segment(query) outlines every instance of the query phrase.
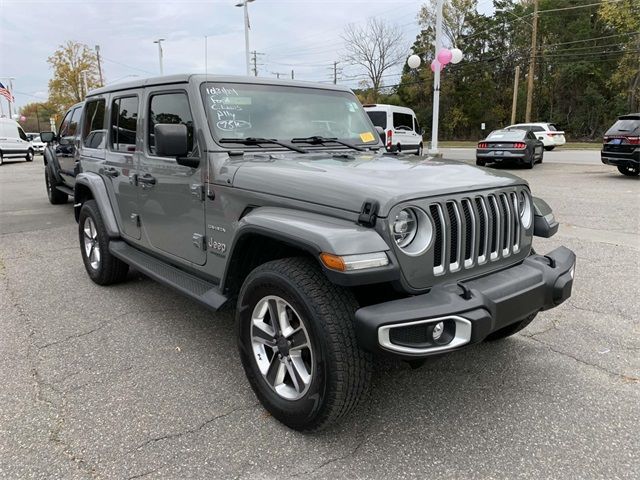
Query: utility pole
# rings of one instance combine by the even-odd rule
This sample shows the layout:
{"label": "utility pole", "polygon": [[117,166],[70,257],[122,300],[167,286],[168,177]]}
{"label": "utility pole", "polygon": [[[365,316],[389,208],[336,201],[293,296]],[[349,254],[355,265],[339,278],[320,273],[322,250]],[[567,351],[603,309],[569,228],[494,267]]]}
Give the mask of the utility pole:
{"label": "utility pole", "polygon": [[291,73],[291,78],[293,81],[294,77],[294,71],[292,68]]}
{"label": "utility pole", "polygon": [[[249,35],[250,25],[249,18],[248,3],[255,1],[256,0],[244,0],[234,5],[237,7],[242,7],[244,10],[244,24],[245,44],[246,66],[246,75],[249,76],[251,72],[250,65],[250,54]],[[254,63],[254,71],[255,69],[255,61]]]}
{"label": "utility pole", "polygon": [[512,112],[511,113],[511,125],[515,124],[516,122],[517,99],[518,95],[518,87],[520,72],[520,67],[518,64],[515,69],[514,85],[513,90]]}
{"label": "utility pole", "polygon": [[336,84],[337,84],[337,68],[338,62],[336,61],[334,61],[333,66],[333,83]]}
{"label": "utility pole", "polygon": [[14,102],[8,101],[9,103],[9,118],[12,119],[14,118],[14,114],[15,102],[15,97],[13,93],[14,89],[13,88],[13,77],[9,77],[9,85],[10,95],[14,100]]}
{"label": "utility pole", "polygon": [[104,82],[101,68],[100,47],[99,45],[95,45],[95,49],[97,58],[97,63],[99,75],[100,82],[100,86],[104,86]]}
{"label": "utility pole", "polygon": [[534,0],[534,9],[532,29],[531,47],[531,51],[528,76],[527,99],[526,105],[525,122],[530,122],[531,118],[533,94],[534,82],[535,63],[536,59],[537,37],[538,9],[538,0]]}
{"label": "utility pole", "polygon": [[251,70],[256,78],[258,75],[258,66],[257,59],[258,55],[264,55],[264,53],[260,53],[255,50],[251,52],[252,58],[251,60],[253,64],[253,66]]}
{"label": "utility pole", "polygon": [[81,73],[83,79],[84,93],[83,97],[87,97],[86,96],[88,93],[88,88],[87,75],[86,77],[87,70],[82,70]]}
{"label": "utility pole", "polygon": [[163,57],[162,42],[166,40],[163,38],[161,38],[156,40],[152,43],[154,43],[158,44],[159,66],[160,72],[161,77],[163,74]]}

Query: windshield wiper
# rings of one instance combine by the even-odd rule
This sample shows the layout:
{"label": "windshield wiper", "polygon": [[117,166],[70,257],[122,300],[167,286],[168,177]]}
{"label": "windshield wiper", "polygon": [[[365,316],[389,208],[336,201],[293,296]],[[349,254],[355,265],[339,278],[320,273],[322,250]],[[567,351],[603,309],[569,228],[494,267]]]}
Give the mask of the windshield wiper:
{"label": "windshield wiper", "polygon": [[293,138],[291,141],[293,143],[306,143],[314,145],[320,144],[331,143],[336,143],[350,148],[359,151],[366,151],[366,149],[356,145],[340,140],[336,138],[331,138],[319,136],[312,136],[308,137]]}
{"label": "windshield wiper", "polygon": [[281,146],[300,153],[308,153],[308,151],[302,148],[292,145],[288,143],[279,141],[274,139],[248,137],[246,138],[225,138],[219,139],[219,143],[235,143],[247,145],[258,145],[264,143],[269,144],[273,144]]}

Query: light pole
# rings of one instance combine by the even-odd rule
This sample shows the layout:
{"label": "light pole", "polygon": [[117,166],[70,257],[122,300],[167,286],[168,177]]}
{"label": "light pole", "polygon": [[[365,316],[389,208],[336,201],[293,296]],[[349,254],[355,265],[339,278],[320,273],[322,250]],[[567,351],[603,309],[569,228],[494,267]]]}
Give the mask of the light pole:
{"label": "light pole", "polygon": [[245,0],[234,5],[237,7],[244,7],[244,21],[245,37],[246,71],[246,75],[249,76],[250,74],[250,55],[249,32],[250,27],[249,18],[248,7],[248,3],[255,1],[256,0]]}
{"label": "light pole", "polygon": [[163,38],[161,38],[156,40],[152,43],[154,43],[158,44],[159,66],[160,72],[161,77],[163,74],[163,57],[162,42],[166,40]]}
{"label": "light pole", "polygon": [[88,88],[87,75],[87,70],[83,70],[79,73],[81,73],[83,80],[84,92],[84,96],[86,97],[88,93]]}
{"label": "light pole", "polygon": [[[438,133],[439,111],[440,81],[440,66],[438,63],[434,71],[434,88],[432,126],[432,134],[431,147],[428,153],[437,154],[438,152]],[[443,7],[444,5],[444,0],[438,0],[436,11],[436,34],[435,41],[434,58],[438,58],[438,53],[442,46]]]}

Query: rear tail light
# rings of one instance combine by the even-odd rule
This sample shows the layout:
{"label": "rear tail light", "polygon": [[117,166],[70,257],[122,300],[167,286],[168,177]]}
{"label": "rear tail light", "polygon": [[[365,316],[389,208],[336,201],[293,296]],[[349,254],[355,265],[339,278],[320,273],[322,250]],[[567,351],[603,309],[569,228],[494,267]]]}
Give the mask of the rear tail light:
{"label": "rear tail light", "polygon": [[478,148],[479,148],[483,149],[488,148],[488,144],[484,142],[480,142],[479,144],[478,142]]}
{"label": "rear tail light", "polygon": [[387,148],[391,148],[393,143],[393,137],[392,139],[393,132],[392,130],[388,130],[386,136],[386,144]]}
{"label": "rear tail light", "polygon": [[628,143],[634,145],[640,145],[640,136],[637,136],[633,137],[627,137]]}
{"label": "rear tail light", "polygon": [[518,142],[514,144],[514,148],[517,149],[522,149],[526,148],[526,144],[522,142]]}
{"label": "rear tail light", "polygon": [[603,138],[603,143],[608,143],[610,139],[610,137],[606,136],[604,137]]}

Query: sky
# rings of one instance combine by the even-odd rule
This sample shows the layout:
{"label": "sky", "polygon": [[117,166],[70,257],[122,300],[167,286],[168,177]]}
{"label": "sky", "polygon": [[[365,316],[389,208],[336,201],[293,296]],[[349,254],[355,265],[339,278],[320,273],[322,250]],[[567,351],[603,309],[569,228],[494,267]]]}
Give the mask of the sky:
{"label": "sky", "polygon": [[[0,0],[0,81],[6,84],[6,77],[13,77],[14,93],[18,107],[30,102],[47,100],[47,83],[52,73],[46,60],[59,45],[71,39],[91,46],[100,45],[103,71],[106,84],[159,75],[158,49],[153,40],[163,38],[164,74],[206,72],[220,74],[245,74],[244,9],[233,6],[240,0]],[[332,64],[343,57],[343,44],[340,35],[348,23],[365,24],[369,17],[378,17],[398,26],[404,31],[407,56],[418,32],[417,13],[424,2],[420,0],[256,0],[249,4],[250,24],[250,48],[264,54],[258,56],[259,76],[290,75],[293,68],[296,79],[315,81],[332,81]],[[340,83],[356,88],[363,72],[356,66],[341,65]],[[397,83],[401,65],[386,80],[387,84]],[[205,35],[208,54],[205,63]]]}

